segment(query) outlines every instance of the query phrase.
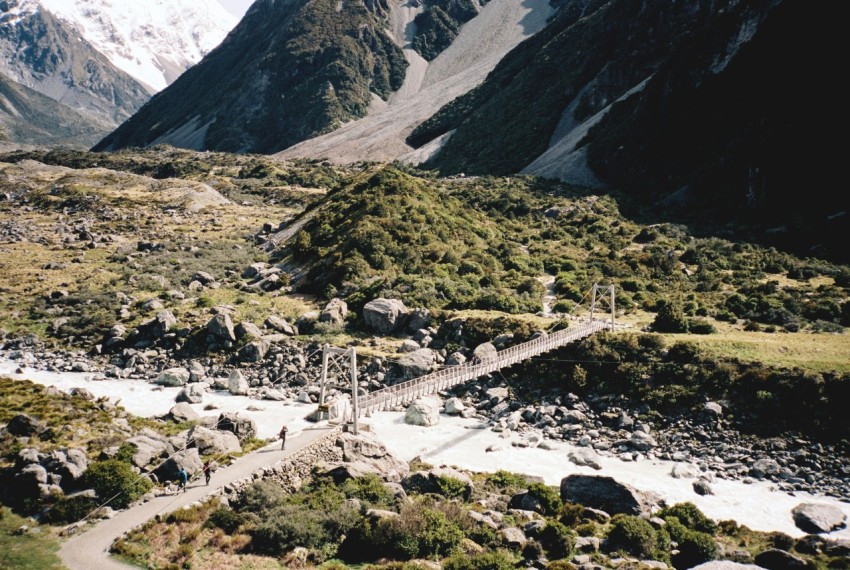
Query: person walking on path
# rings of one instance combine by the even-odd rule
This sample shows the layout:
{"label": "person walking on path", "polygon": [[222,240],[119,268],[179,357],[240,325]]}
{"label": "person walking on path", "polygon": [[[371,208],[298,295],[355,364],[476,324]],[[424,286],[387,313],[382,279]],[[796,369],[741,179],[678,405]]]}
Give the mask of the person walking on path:
{"label": "person walking on path", "polygon": [[212,469],[210,460],[207,460],[203,465],[202,470],[205,480],[207,486],[209,485],[211,477],[211,471]]}
{"label": "person walking on path", "polygon": [[279,436],[281,440],[281,450],[285,449],[285,443],[287,431],[287,426],[284,424],[281,429],[279,433]]}
{"label": "person walking on path", "polygon": [[181,488],[185,494],[186,490],[187,492],[188,474],[182,466],[178,472],[178,492]]}

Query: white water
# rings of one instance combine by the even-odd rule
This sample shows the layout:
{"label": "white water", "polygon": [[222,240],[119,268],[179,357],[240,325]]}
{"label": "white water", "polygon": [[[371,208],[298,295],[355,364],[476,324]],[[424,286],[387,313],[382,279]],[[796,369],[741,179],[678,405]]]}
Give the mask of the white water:
{"label": "white water", "polygon": [[[793,495],[776,490],[772,484],[758,481],[748,484],[742,482],[717,479],[711,484],[715,495],[699,496],[692,490],[692,479],[675,479],[669,475],[674,462],[657,460],[626,462],[616,458],[601,457],[602,471],[574,465],[566,458],[571,445],[561,442],[557,450],[513,447],[510,442],[522,440],[522,434],[500,434],[487,429],[472,429],[479,421],[443,415],[438,426],[426,427],[406,425],[401,412],[381,412],[361,421],[361,425],[368,425],[394,454],[407,461],[419,456],[422,460],[435,465],[448,465],[479,472],[494,472],[500,469],[539,476],[549,485],[558,485],[563,477],[575,473],[606,475],[645,491],[653,491],[664,497],[668,504],[687,501],[693,502],[708,516],[716,520],[732,519],[755,530],[783,532],[792,536],[805,535],[793,523],[791,510],[802,502],[814,502],[835,505],[850,517],[850,504],[828,497],[798,492]],[[56,373],[24,368],[22,375],[15,372],[21,363],[0,358],[0,375],[31,380],[43,385],[53,385],[64,392],[76,387],[86,388],[97,397],[103,396],[120,403],[129,413],[147,417],[165,414],[173,405],[180,388],[161,388],[142,380],[94,380],[91,373]],[[308,424],[303,418],[314,409],[314,405],[285,401],[260,401],[213,391],[205,397],[205,402],[191,406],[201,415],[230,411],[253,418],[257,422],[259,438],[274,438],[283,422],[288,424],[291,438]],[[850,539],[850,528],[824,535],[830,538]],[[216,411],[204,411],[203,406],[211,402],[219,406]],[[498,451],[486,452],[489,446],[501,447]],[[251,405],[262,410],[249,412]]]}

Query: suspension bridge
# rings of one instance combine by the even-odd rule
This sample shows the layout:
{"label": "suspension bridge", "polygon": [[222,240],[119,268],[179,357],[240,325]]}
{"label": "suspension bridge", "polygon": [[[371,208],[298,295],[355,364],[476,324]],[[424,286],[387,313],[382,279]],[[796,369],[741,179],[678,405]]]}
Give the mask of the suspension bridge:
{"label": "suspension bridge", "polygon": [[[356,434],[358,419],[362,416],[404,405],[421,397],[433,394],[506,368],[590,336],[602,330],[613,330],[615,326],[615,310],[614,287],[594,285],[591,291],[590,317],[584,320],[575,320],[576,325],[553,333],[543,333],[533,339],[499,351],[490,357],[444,368],[422,376],[373,391],[361,396],[358,385],[356,365],[356,354],[354,348],[343,349],[324,346],[320,396],[317,418],[322,418],[326,414],[329,421],[350,421]],[[337,356],[349,361],[352,399],[350,410],[336,406],[336,415],[325,401],[326,384],[329,364]],[[595,318],[596,307],[601,303],[609,304],[610,314],[605,320]]]}

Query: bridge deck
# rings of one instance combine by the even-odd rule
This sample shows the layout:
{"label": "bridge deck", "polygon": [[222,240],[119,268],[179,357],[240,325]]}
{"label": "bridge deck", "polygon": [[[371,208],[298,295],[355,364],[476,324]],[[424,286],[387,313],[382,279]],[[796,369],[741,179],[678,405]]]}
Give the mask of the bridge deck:
{"label": "bridge deck", "polygon": [[435,393],[507,367],[575,341],[585,338],[605,328],[610,328],[610,321],[591,321],[531,340],[497,352],[497,357],[474,363],[470,362],[445,368],[432,373],[372,392],[361,398],[356,412],[358,416],[388,409],[407,403],[419,397]]}

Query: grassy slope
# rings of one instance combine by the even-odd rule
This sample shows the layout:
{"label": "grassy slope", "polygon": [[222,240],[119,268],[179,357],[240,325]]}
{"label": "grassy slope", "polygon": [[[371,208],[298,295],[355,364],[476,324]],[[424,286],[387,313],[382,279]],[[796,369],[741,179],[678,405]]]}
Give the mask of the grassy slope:
{"label": "grassy slope", "polygon": [[[158,296],[186,327],[203,324],[209,317],[207,307],[228,303],[237,309],[237,318],[259,323],[273,312],[292,320],[322,303],[325,296],[342,295],[356,311],[365,301],[380,295],[401,297],[411,306],[426,306],[446,318],[472,310],[491,315],[536,313],[544,290],[538,278],[555,276],[556,309],[569,311],[595,281],[616,283],[621,319],[641,327],[651,324],[658,299],[677,299],[688,317],[707,319],[721,332],[687,337],[718,354],[780,366],[799,366],[821,371],[846,369],[847,335],[813,334],[812,327],[826,319],[835,325],[847,318],[847,268],[748,245],[690,237],[682,227],[666,225],[644,228],[621,215],[614,200],[578,194],[565,187],[522,178],[437,179],[385,165],[347,172],[305,162],[274,165],[258,157],[161,149],[148,152],[16,154],[14,160],[28,157],[80,167],[101,166],[162,177],[171,175],[210,184],[237,202],[191,214],[182,210],[165,191],[177,181],[159,181],[100,170],[43,172],[16,179],[9,191],[27,194],[30,206],[22,209],[13,201],[0,204],[2,223],[24,222],[28,240],[3,243],[2,326],[11,331],[68,338],[79,327],[102,331],[116,321],[114,293],[120,290],[136,297],[134,317],[124,323],[129,327],[152,315],[137,309],[142,302]],[[290,268],[301,266],[300,294],[246,292],[237,276],[250,263],[269,258],[247,238],[266,221],[274,226],[312,204],[314,216],[288,247],[274,253]],[[56,229],[56,212],[73,204],[64,220],[93,219],[90,230],[115,237],[93,249],[60,243]],[[59,304],[77,320],[56,331],[45,295],[60,288],[70,291],[69,300]],[[185,287],[196,270],[212,271],[221,287],[192,293]],[[136,255],[137,241],[174,242],[166,251]],[[131,284],[132,277],[149,273],[163,273],[169,284]],[[742,331],[745,320],[753,320],[762,329],[782,331],[798,325],[801,333]],[[358,330],[333,331],[335,342],[367,337]],[[164,293],[171,288],[184,292],[187,301],[169,300]],[[304,191],[310,184],[334,189],[325,199],[321,191]],[[732,306],[742,314],[730,314],[729,297],[743,299]],[[84,321],[74,302],[86,307]],[[41,269],[49,263],[60,263],[57,269]]]}
{"label": "grassy slope", "polygon": [[[123,155],[65,155],[66,162],[80,161],[82,167],[98,164],[141,171],[157,168],[214,186],[236,202],[210,206],[194,213],[185,208],[185,199],[175,189],[186,185],[172,178],[163,181],[101,169],[67,170],[30,169],[25,185],[15,178],[21,171],[15,165],[1,165],[0,176],[7,175],[3,190],[24,198],[31,206],[23,209],[16,201],[0,203],[0,222],[23,230],[26,240],[3,242],[0,263],[4,277],[0,299],[3,315],[0,326],[13,333],[34,332],[45,338],[57,316],[45,300],[51,291],[66,290],[70,297],[59,302],[73,318],[59,336],[75,335],[84,346],[117,322],[117,291],[134,296],[134,316],[123,323],[130,328],[154,314],[137,309],[142,302],[159,297],[184,326],[199,325],[209,318],[207,307],[227,304],[237,308],[237,318],[261,323],[272,312],[293,320],[314,306],[308,297],[242,292],[238,278],[247,265],[267,258],[250,238],[265,223],[276,225],[296,213],[322,193],[304,192],[299,182],[311,183],[310,177],[301,176],[296,165],[284,172],[249,156],[230,164],[199,164],[192,159],[216,160],[214,156],[176,153],[170,157],[134,154],[132,160]],[[58,228],[63,222],[70,226],[87,219],[90,232],[112,237],[91,249],[83,242],[63,244]],[[210,272],[224,285],[196,292],[186,288],[196,270]],[[136,250],[138,241],[170,244],[166,250],[139,256]],[[167,278],[164,286],[145,279],[134,285],[133,280],[145,274],[157,274]],[[166,298],[170,289],[185,293],[186,300]],[[50,264],[57,269],[43,269]]]}
{"label": "grassy slope", "polygon": [[[30,520],[19,517],[10,512],[7,508],[3,507],[0,511],[0,568],[12,570],[60,570],[64,568],[57,554],[59,547],[59,542],[48,528],[35,525]],[[24,526],[29,526],[31,530],[20,535],[17,531]]]}

